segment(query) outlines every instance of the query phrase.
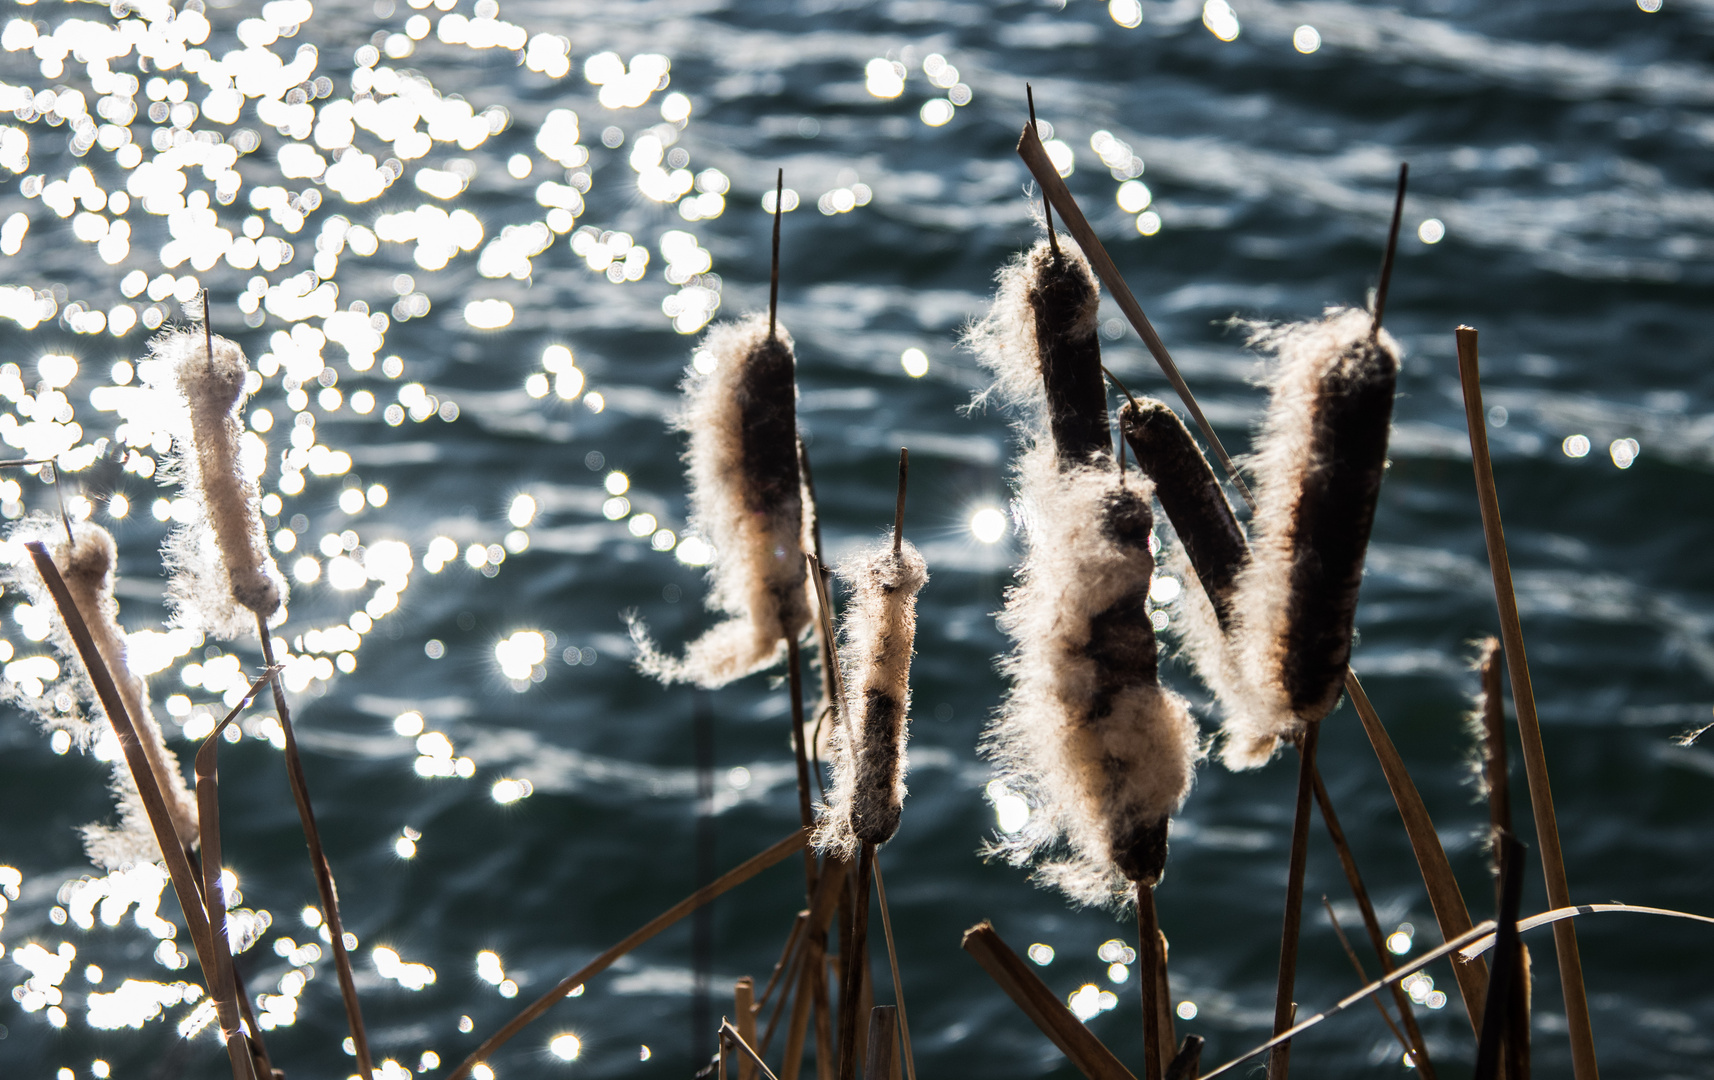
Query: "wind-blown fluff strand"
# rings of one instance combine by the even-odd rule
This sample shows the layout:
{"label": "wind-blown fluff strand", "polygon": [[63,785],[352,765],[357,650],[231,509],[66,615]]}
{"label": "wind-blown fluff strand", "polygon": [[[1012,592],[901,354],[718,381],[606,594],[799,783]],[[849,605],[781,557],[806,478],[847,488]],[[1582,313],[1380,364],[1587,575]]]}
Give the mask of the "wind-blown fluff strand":
{"label": "wind-blown fluff strand", "polygon": [[179,624],[198,628],[225,640],[252,633],[257,617],[271,624],[283,617],[288,588],[271,556],[261,518],[256,480],[246,473],[242,455],[243,407],[249,365],[239,345],[219,336],[209,339],[196,331],[159,334],[150,344],[154,357],[169,364],[189,413],[190,446],[179,451],[173,468],[185,495],[197,503],[198,515],[169,536],[165,551],[169,572],[169,601]]}
{"label": "wind-blown fluff strand", "polygon": [[1028,551],[1000,621],[1016,647],[1003,666],[1013,686],[984,739],[983,750],[995,764],[1002,786],[1024,797],[1032,811],[1022,830],[991,843],[989,850],[1020,866],[1034,860],[1037,877],[1081,903],[1123,903],[1135,894],[1130,883],[1153,885],[1165,866],[1168,820],[1187,797],[1200,751],[1197,729],[1183,701],[1157,682],[1156,649],[1147,603],[1154,564],[1149,548],[1152,520],[1149,485],[1123,482],[1111,467],[1077,466],[1065,470],[1045,446],[1027,452],[1020,465],[1019,495]]}
{"label": "wind-blown fluff strand", "polygon": [[693,368],[684,383],[685,405],[675,425],[690,436],[685,458],[690,486],[691,528],[713,546],[708,607],[731,617],[690,644],[682,660],[662,654],[639,621],[632,621],[632,635],[639,648],[639,668],[664,682],[689,682],[711,689],[776,663],[788,638],[797,639],[809,625],[810,615],[803,544],[806,516],[796,430],[795,363],[791,339],[782,328],[770,339],[766,316],[754,316],[711,329],[700,350],[713,360],[710,371]]}
{"label": "wind-blown fluff strand", "polygon": [[851,589],[842,618],[840,652],[846,696],[843,719],[835,734],[833,782],[815,841],[817,847],[850,859],[862,843],[877,845],[892,839],[900,824],[905,787],[910,661],[914,644],[916,596],[927,581],[926,562],[914,546],[905,541],[896,554],[889,539],[861,552],[837,570]]}
{"label": "wind-blown fluff strand", "polygon": [[[79,523],[74,542],[66,541],[58,521],[41,514],[21,521],[8,537],[16,545],[35,540],[47,543],[73,600],[117,686],[170,815],[178,841],[187,848],[195,847],[198,837],[197,810],[175,753],[169,748],[150,709],[145,682],[127,665],[125,635],[117,621],[118,608],[114,595],[116,548],[110,533],[94,523]],[[81,827],[90,861],[109,870],[160,858],[155,835],[124,756],[116,757],[111,784],[119,814],[119,825],[92,824]],[[34,701],[37,711],[68,712],[59,707],[79,699],[73,707],[101,708],[75,648],[57,618],[50,639],[62,659],[65,678]],[[39,605],[53,603],[37,576],[26,573],[11,575]],[[93,730],[82,741],[93,742]]]}
{"label": "wind-blown fluff strand", "polygon": [[1348,662],[1363,564],[1384,470],[1399,354],[1391,335],[1373,333],[1372,315],[1357,308],[1330,309],[1322,320],[1261,330],[1250,341],[1277,355],[1270,405],[1249,467],[1257,481],[1257,505],[1251,528],[1251,557],[1238,578],[1232,609],[1238,614],[1231,638],[1232,663],[1245,675],[1242,700],[1226,701],[1224,759],[1231,768],[1251,768],[1266,762],[1280,743],[1326,715],[1339,699]]}
{"label": "wind-blown fluff strand", "polygon": [[1056,253],[1044,239],[999,271],[996,297],[987,316],[969,329],[966,342],[996,377],[995,388],[1007,402],[1026,406],[1034,419],[1043,413],[1064,468],[1109,452],[1109,428],[1098,335],[1099,287],[1086,259],[1067,238]]}

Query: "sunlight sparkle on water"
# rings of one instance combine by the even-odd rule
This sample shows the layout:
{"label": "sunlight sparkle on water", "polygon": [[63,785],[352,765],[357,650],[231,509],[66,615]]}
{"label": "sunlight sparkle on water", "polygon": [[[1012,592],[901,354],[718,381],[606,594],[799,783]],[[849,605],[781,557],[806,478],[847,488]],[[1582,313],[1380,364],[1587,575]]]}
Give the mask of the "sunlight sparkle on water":
{"label": "sunlight sparkle on water", "polygon": [[1592,446],[1591,442],[1587,436],[1580,434],[1573,434],[1565,438],[1561,443],[1562,452],[1568,457],[1576,459],[1585,457],[1590,453]]}
{"label": "sunlight sparkle on water", "polygon": [[1438,243],[1446,236],[1446,229],[1444,223],[1436,218],[1428,218],[1421,222],[1418,227],[1417,233],[1419,240],[1425,244],[1433,245]]}
{"label": "sunlight sparkle on water", "polygon": [[1311,54],[1317,51],[1322,43],[1321,34],[1311,25],[1300,25],[1295,30],[1292,37],[1293,46],[1299,52],[1305,54]]}
{"label": "sunlight sparkle on water", "polygon": [[[565,1061],[577,1060],[582,1048],[581,1040],[573,1034],[565,1033],[554,1037],[549,1044],[550,1051],[558,1058]],[[644,1051],[646,1061],[646,1047]]]}
{"label": "sunlight sparkle on water", "polygon": [[906,373],[913,378],[920,378],[927,374],[929,367],[929,360],[925,352],[918,348],[913,347],[905,350],[901,355],[901,365]]}
{"label": "sunlight sparkle on water", "polygon": [[983,508],[974,512],[970,519],[969,526],[972,534],[980,543],[993,544],[1002,539],[1008,530],[1008,523],[1004,514],[999,510],[992,508]]}
{"label": "sunlight sparkle on water", "polygon": [[1195,1019],[1199,1012],[1198,1007],[1193,1001],[1186,1000],[1180,1002],[1176,1008],[1176,1014],[1180,1019],[1187,1020]]}
{"label": "sunlight sparkle on water", "polygon": [[1052,946],[1041,943],[1036,943],[1031,945],[1027,951],[1028,958],[1039,966],[1046,966],[1052,963],[1055,957],[1055,951]]}

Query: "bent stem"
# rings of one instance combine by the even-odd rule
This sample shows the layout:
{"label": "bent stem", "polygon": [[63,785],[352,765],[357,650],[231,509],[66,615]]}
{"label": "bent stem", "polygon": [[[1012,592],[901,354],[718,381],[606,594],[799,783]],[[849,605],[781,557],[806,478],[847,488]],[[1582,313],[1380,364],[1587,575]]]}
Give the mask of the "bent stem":
{"label": "bent stem", "polygon": [[680,920],[689,913],[790,856],[807,845],[809,833],[799,829],[679,902],[613,946],[560,982],[485,1041],[448,1076],[446,1080],[462,1080],[471,1070],[559,1001],[593,977],[610,967],[626,954]]}
{"label": "bent stem", "polygon": [[230,996],[222,996],[217,949],[226,943],[214,941],[195,877],[175,830],[154,773],[116,683],[45,544],[33,540],[25,545],[60,613],[123,752],[180,905],[212,998],[216,1003],[234,1080],[253,1080],[253,1064],[239,1025],[235,1003]]}
{"label": "bent stem", "polygon": [[[1523,639],[1487,439],[1479,372],[1478,332],[1462,325],[1456,331],[1458,363],[1484,535],[1490,561],[1506,662],[1508,667],[1548,900],[1554,908],[1569,907],[1571,902],[1541,732]],[[1554,939],[1566,1013],[1575,1080],[1598,1080],[1599,1073],[1575,927],[1570,921],[1554,925]]]}
{"label": "bent stem", "polygon": [[257,625],[264,662],[273,672],[271,680],[273,699],[284,736],[284,752],[289,783],[295,800],[328,930],[339,983],[360,1077],[367,1078],[373,1075],[372,1060],[356,990],[351,962],[345,943],[335,884],[322,844],[310,799],[284,689],[274,657],[270,630],[264,617],[258,614]]}

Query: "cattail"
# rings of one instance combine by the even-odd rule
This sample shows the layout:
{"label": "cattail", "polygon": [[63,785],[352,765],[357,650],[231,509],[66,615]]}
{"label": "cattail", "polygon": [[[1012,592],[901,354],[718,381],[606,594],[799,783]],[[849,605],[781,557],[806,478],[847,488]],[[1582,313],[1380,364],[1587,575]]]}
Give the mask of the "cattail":
{"label": "cattail", "polygon": [[899,827],[904,796],[909,702],[909,672],[914,640],[916,595],[927,581],[926,562],[914,546],[905,541],[896,553],[889,540],[859,554],[837,571],[852,590],[842,618],[841,651],[845,691],[844,718],[835,735],[833,784],[815,843],[848,859],[855,855],[860,843],[879,845],[891,839]]}
{"label": "cattail", "polygon": [[685,382],[686,405],[675,424],[690,436],[685,458],[690,483],[691,525],[716,551],[710,566],[709,607],[730,616],[690,645],[683,659],[666,656],[656,648],[640,622],[631,622],[641,670],[665,682],[691,682],[706,688],[717,687],[777,662],[786,638],[797,639],[809,625],[810,614],[803,543],[808,528],[796,426],[795,362],[790,337],[781,329],[771,337],[766,317],[757,316],[716,327],[706,337],[700,351],[713,362],[710,370],[692,369]]}
{"label": "cattail", "polygon": [[224,338],[187,331],[162,334],[150,342],[154,358],[168,365],[189,411],[190,443],[177,456],[175,472],[185,496],[196,502],[198,514],[169,538],[165,553],[170,575],[169,598],[178,622],[229,640],[253,630],[257,618],[272,624],[282,618],[288,589],[269,552],[260,514],[257,485],[244,468],[241,446],[248,365],[240,346]]}
{"label": "cattail", "polygon": [[1216,477],[1182,420],[1164,402],[1144,397],[1121,407],[1120,429],[1143,471],[1154,483],[1155,494],[1174,529],[1222,628],[1226,631],[1234,621],[1231,603],[1238,573],[1248,557],[1248,542]]}
{"label": "cattail", "polygon": [[[197,811],[175,754],[167,745],[149,706],[145,682],[127,665],[125,635],[117,621],[118,608],[114,595],[116,548],[110,533],[94,523],[79,523],[74,541],[66,541],[59,522],[44,515],[27,518],[11,531],[10,540],[19,544],[33,540],[46,541],[74,602],[116,684],[167,807],[178,841],[188,849],[198,841]],[[112,786],[119,812],[119,826],[93,824],[82,827],[87,853],[93,862],[110,870],[160,858],[154,832],[124,757],[115,761]],[[56,618],[51,642],[60,654],[67,677],[34,700],[21,703],[42,713],[53,727],[67,727],[59,718],[82,713],[66,705],[100,706],[74,646]],[[15,583],[25,586],[34,603],[52,603],[36,575],[18,574]],[[87,747],[102,728],[90,724],[89,730],[77,733]]]}
{"label": "cattail", "polygon": [[1099,296],[1095,278],[1084,256],[1068,243],[1056,251],[1044,239],[999,272],[997,295],[988,315],[968,332],[968,343],[996,376],[995,388],[1010,402],[1025,406],[1032,413],[1043,414],[1064,468],[1109,453],[1109,427],[1097,329]]}
{"label": "cattail", "polygon": [[1371,313],[1351,308],[1330,310],[1322,320],[1264,330],[1251,340],[1278,355],[1270,404],[1251,464],[1258,490],[1251,530],[1252,557],[1239,576],[1232,606],[1238,617],[1230,642],[1232,663],[1245,677],[1241,700],[1226,700],[1224,759],[1232,768],[1251,768],[1266,762],[1280,743],[1328,714],[1340,696],[1349,656],[1364,558],[1383,474],[1399,355],[1391,335],[1375,332]]}
{"label": "cattail", "polygon": [[1154,565],[1149,546],[1152,527],[1148,483],[1124,482],[1111,467],[1083,466],[1064,469],[1046,447],[1027,452],[1020,467],[1019,497],[1029,550],[1000,621],[1017,646],[1003,666],[1013,683],[999,717],[984,738],[984,750],[995,763],[1001,783],[1031,804],[1031,815],[1022,829],[991,847],[1017,865],[1038,859],[1037,876],[1081,903],[1123,902],[1135,895],[1130,883],[1153,885],[1161,876],[1166,856],[1168,820],[1188,794],[1200,751],[1198,731],[1183,701],[1157,683],[1156,646],[1147,605]]}

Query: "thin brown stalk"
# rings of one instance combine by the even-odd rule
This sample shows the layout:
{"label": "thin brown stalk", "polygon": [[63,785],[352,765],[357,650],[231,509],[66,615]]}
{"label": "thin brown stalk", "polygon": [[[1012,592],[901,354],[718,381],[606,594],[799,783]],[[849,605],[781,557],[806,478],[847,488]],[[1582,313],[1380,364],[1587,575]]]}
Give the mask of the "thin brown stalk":
{"label": "thin brown stalk", "polygon": [[[1056,263],[1060,261],[1062,257],[1053,225],[1051,203],[1044,198],[1043,204],[1044,222],[1050,248]],[[1037,122],[1033,98],[1033,88],[1026,82],[1026,94],[1028,107],[1030,127],[1032,131],[1037,131]]]}
{"label": "thin brown stalk", "polygon": [[875,1006],[871,1011],[865,1062],[864,1080],[893,1080],[898,1064],[896,1054],[896,1006]]}
{"label": "thin brown stalk", "polygon": [[[1392,971],[1392,960],[1370,897],[1359,873],[1349,845],[1318,769],[1313,776],[1315,797],[1361,915],[1365,930],[1375,951],[1383,974]],[[1390,988],[1409,1037],[1409,1048],[1424,1080],[1435,1080],[1435,1073],[1427,1053],[1426,1042],[1414,1014],[1408,994],[1396,983]]]}
{"label": "thin brown stalk", "polygon": [[[787,658],[791,715],[791,735],[797,774],[797,787],[801,827],[807,831],[813,828],[813,815],[809,785],[810,777],[804,730],[803,693],[800,650],[795,635],[786,634]],[[813,898],[817,874],[816,861],[814,851],[806,846],[804,850],[806,885],[806,899]]]}
{"label": "thin brown stalk", "polygon": [[205,738],[195,757],[195,786],[198,809],[198,832],[201,851],[202,897],[214,947],[210,951],[215,964],[211,989],[230,1050],[234,1041],[240,1046],[253,1069],[255,1063],[239,1022],[241,1016],[232,954],[228,943],[227,910],[221,878],[223,868],[217,778],[218,738],[252,701],[278,669],[268,668],[251,686],[245,696]]}
{"label": "thin brown stalk", "polygon": [[765,1004],[785,972],[789,964],[795,961],[795,950],[803,939],[803,932],[808,920],[809,912],[805,910],[800,912],[795,919],[779,958],[761,995],[757,997],[758,1005]]}
{"label": "thin brown stalk", "polygon": [[1522,869],[1523,849],[1513,833],[1504,714],[1501,693],[1501,659],[1499,642],[1491,636],[1481,643],[1479,660],[1481,677],[1485,775],[1491,818],[1491,835],[1497,878],[1497,911],[1499,948],[1493,965],[1482,1033],[1478,1042],[1476,1080],[1488,1080],[1503,1075],[1509,1080],[1527,1080],[1529,1073],[1529,1002],[1527,957],[1517,927]]}
{"label": "thin brown stalk", "polygon": [[[1405,827],[1443,939],[1452,940],[1466,933],[1472,924],[1469,912],[1437,833],[1416,786],[1355,673],[1347,671],[1346,689],[1375,751]],[[1473,1030],[1478,1032],[1487,979],[1486,964],[1453,964],[1453,971]]]}
{"label": "thin brown stalk", "polygon": [[1393,212],[1390,225],[1388,242],[1385,250],[1380,277],[1376,292],[1371,337],[1378,337],[1381,327],[1393,269],[1408,177],[1408,163],[1401,163]]}
{"label": "thin brown stalk", "polygon": [[1210,1080],[1292,1039],[1381,990],[1385,986],[1405,978],[1434,962],[1466,947],[1495,931],[1495,923],[1491,920],[1485,920],[1470,930],[1419,956],[1390,973],[1345,997],[1331,1007],[1295,1024],[1287,1030],[1203,1075],[1202,1080]]}
{"label": "thin brown stalk", "polygon": [[265,618],[258,614],[257,625],[265,665],[276,670],[271,682],[274,702],[284,736],[284,754],[289,782],[298,811],[324,916],[330,937],[330,943],[360,1076],[369,1077],[373,1072],[372,1061],[339,910],[336,885],[320,837],[284,690],[274,659],[271,634]]}
{"label": "thin brown stalk", "polygon": [[828,860],[818,878],[815,895],[808,911],[800,913],[799,920],[803,927],[802,946],[799,950],[784,984],[780,1001],[765,1033],[761,1045],[764,1053],[769,1046],[784,1002],[793,997],[789,989],[798,979],[798,974],[805,965],[818,966],[823,962],[818,959],[812,963],[807,958],[812,951],[818,956],[824,956],[826,925],[842,890],[847,864],[839,860]]}
{"label": "thin brown stalk", "polygon": [[838,1048],[833,1036],[832,1021],[832,1011],[828,989],[830,981],[826,953],[819,954],[822,961],[812,973],[814,977],[810,985],[812,996],[815,1044],[816,1048],[814,1063],[818,1080],[833,1080],[835,1073],[835,1061]]}
{"label": "thin brown stalk", "polygon": [[767,1080],[778,1080],[739,1028],[734,1028],[730,1021],[724,1019],[719,1033],[723,1044],[730,1042],[734,1049],[739,1050],[739,1077],[754,1076],[758,1068]]}
{"label": "thin brown stalk", "polygon": [[837,640],[834,627],[834,614],[827,582],[828,571],[818,556],[808,556],[809,568],[818,601],[818,622],[827,645],[824,654],[831,676],[832,692],[830,696],[830,710],[836,726],[843,722],[845,693],[842,673],[839,663]]}
{"label": "thin brown stalk", "polygon": [[[1320,723],[1310,723],[1305,729],[1298,745],[1300,765],[1294,815],[1282,936],[1281,956],[1276,992],[1274,1027],[1276,1035],[1292,1026],[1293,995],[1300,937],[1302,904],[1315,765],[1315,754]],[[1268,1080],[1285,1080],[1288,1074],[1290,1043],[1284,1042],[1275,1047],[1269,1061]]]}
{"label": "thin brown stalk", "polygon": [[883,877],[877,854],[873,861],[873,870],[898,1015],[899,1027],[903,1050],[903,1065],[907,1080],[916,1080],[913,1051],[909,1029],[902,982],[890,919],[890,914]]}
{"label": "thin brown stalk", "polygon": [[[1322,897],[1322,902],[1336,936],[1358,975],[1360,981],[1367,983],[1368,977],[1359,957],[1344,931],[1332,906],[1325,894]],[[1394,1021],[1378,995],[1372,999],[1378,1013],[1386,1026],[1392,1033],[1411,1060],[1417,1060],[1415,1047]]]}
{"label": "thin brown stalk", "polygon": [[[801,980],[801,973],[811,947],[807,943],[793,955],[786,973],[786,980],[764,1032],[759,1046],[764,1053],[768,1050],[787,1003],[796,999],[793,989]],[[805,917],[800,914],[800,920]]]}
{"label": "thin brown stalk", "polygon": [[38,540],[25,544],[58,610],[83,663],[123,753],[165,862],[211,996],[216,1002],[234,1080],[253,1080],[253,1064],[239,1025],[235,1003],[229,995],[222,998],[218,951],[226,944],[214,940],[196,880],[135,727],[116,684],[85,621],[45,545]]}
{"label": "thin brown stalk", "polygon": [[808,832],[799,829],[679,902],[632,933],[556,985],[485,1041],[448,1076],[446,1080],[459,1080],[556,1003],[637,947],[698,908],[795,853],[807,844]]}
{"label": "thin brown stalk", "polygon": [[896,556],[901,552],[903,524],[907,490],[909,465],[908,448],[901,448],[898,469],[898,479],[894,526],[893,527],[893,552]]}
{"label": "thin brown stalk", "polygon": [[1145,1080],[1162,1080],[1166,1066],[1170,1063],[1171,1046],[1164,1044],[1160,1023],[1159,970],[1163,962],[1160,952],[1160,934],[1152,887],[1140,883],[1136,887],[1136,910],[1138,934],[1139,982],[1143,1023],[1145,1070]]}
{"label": "thin brown stalk", "polygon": [[[1488,445],[1479,373],[1478,334],[1474,328],[1460,326],[1456,332],[1459,369],[1478,496],[1512,690],[1548,900],[1556,908],[1571,904],[1543,741],[1523,639]],[[1555,923],[1554,938],[1565,1007],[1575,1080],[1598,1080],[1599,1072],[1574,923]]]}
{"label": "thin brown stalk", "polygon": [[964,949],[969,952],[1019,1008],[1066,1056],[1076,1068],[1091,1080],[1137,1080],[1134,1076],[1092,1032],[1072,1014],[1058,998],[1003,940],[986,920],[966,930],[962,943]]}
{"label": "thin brown stalk", "polygon": [[[755,1043],[755,1018],[754,983],[751,977],[745,976],[736,980],[734,991],[734,1009],[738,1022],[738,1030],[746,1049]],[[755,1063],[746,1057],[740,1059],[738,1071],[739,1080],[755,1080]]]}
{"label": "thin brown stalk", "polygon": [[800,966],[797,992],[792,996],[793,1004],[782,1065],[783,1080],[796,1080],[800,1072],[813,999],[813,985],[817,975],[817,969],[824,967],[824,959],[819,942],[813,939],[805,945]]}
{"label": "thin brown stalk", "polygon": [[857,1031],[859,1026],[861,994],[867,951],[867,938],[870,909],[870,891],[874,845],[866,841],[860,845],[857,861],[856,891],[848,933],[841,937],[841,950],[844,963],[844,979],[840,1000],[841,1005],[839,1075],[840,1080],[855,1080],[857,1067]]}
{"label": "thin brown stalk", "polygon": [[768,341],[774,341],[776,336],[777,307],[779,280],[781,221],[784,210],[783,203],[783,167],[777,171],[776,194],[772,238],[772,251],[769,306],[769,326]]}

